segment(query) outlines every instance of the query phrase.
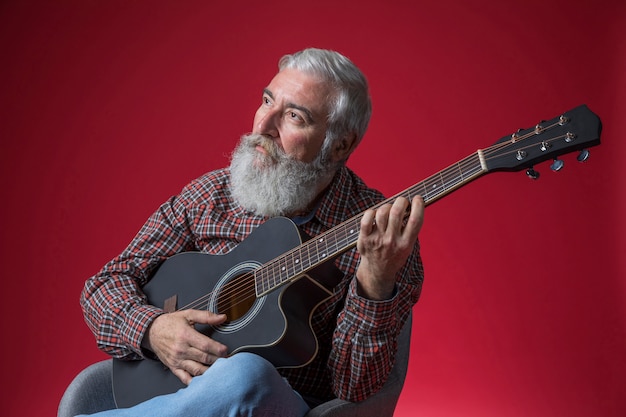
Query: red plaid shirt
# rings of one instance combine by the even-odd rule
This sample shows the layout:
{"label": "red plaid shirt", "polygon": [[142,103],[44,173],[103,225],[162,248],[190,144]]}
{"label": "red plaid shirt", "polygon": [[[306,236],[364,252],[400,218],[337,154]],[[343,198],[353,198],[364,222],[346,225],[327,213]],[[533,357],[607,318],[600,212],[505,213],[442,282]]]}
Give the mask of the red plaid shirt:
{"label": "red plaid shirt", "polygon": [[[185,187],[181,193],[163,204],[148,220],[127,248],[87,282],[80,298],[86,322],[96,337],[99,348],[117,358],[142,359],[141,341],[149,325],[163,310],[149,304],[141,289],[156,268],[168,257],[183,251],[200,251],[213,254],[224,254],[230,251],[266,219],[246,213],[230,195],[230,180],[228,168],[206,174]],[[423,277],[422,263],[417,245],[397,277],[396,293],[392,299],[384,301],[367,300],[357,295],[355,274],[360,259],[354,248],[337,258],[335,264],[345,275],[334,291],[334,295],[314,311],[312,325],[320,345],[317,357],[304,367],[279,370],[294,388],[304,396],[325,400],[336,396],[351,401],[362,401],[382,387],[394,363],[397,336],[420,294]],[[309,236],[314,236],[360,213],[384,199],[378,191],[369,188],[348,168],[344,167],[338,173],[312,218],[300,226]]]}

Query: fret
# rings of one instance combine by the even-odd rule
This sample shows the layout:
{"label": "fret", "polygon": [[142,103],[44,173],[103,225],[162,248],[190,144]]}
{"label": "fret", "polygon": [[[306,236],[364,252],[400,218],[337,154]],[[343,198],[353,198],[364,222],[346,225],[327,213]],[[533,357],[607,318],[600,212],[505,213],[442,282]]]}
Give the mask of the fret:
{"label": "fret", "polygon": [[427,182],[423,181],[419,183],[423,189],[422,197],[423,197],[425,201],[427,201],[429,200],[428,195],[428,191],[426,187],[426,183]]}
{"label": "fret", "polygon": [[[342,229],[343,229],[343,238],[344,242],[343,247],[347,246],[351,243],[356,241],[358,238],[358,233],[359,229],[356,226],[355,221],[347,223]],[[359,221],[360,223],[360,218]]]}
{"label": "fret", "polygon": [[262,267],[254,271],[255,289],[257,297],[258,296],[270,290],[269,284],[266,277],[266,268]]}
{"label": "fret", "polygon": [[302,246],[296,249],[292,255],[292,261],[293,275],[297,275],[303,272],[302,269],[302,264],[301,259],[303,258],[302,247]]}
{"label": "fret", "polygon": [[286,282],[287,278],[289,275],[287,269],[287,263],[286,261],[287,257],[285,256],[280,256],[282,257],[278,258],[277,267],[278,272],[275,284],[279,284],[285,282]]}
{"label": "fret", "polygon": [[434,177],[430,177],[424,181],[426,190],[427,190],[426,197],[429,200],[436,198],[441,192],[441,185]]}
{"label": "fret", "polygon": [[334,231],[327,234],[327,239],[328,245],[327,245],[329,257],[333,257],[333,255],[339,252],[345,245],[341,237],[342,236],[343,228],[340,224]]}
{"label": "fret", "polygon": [[440,171],[439,175],[440,179],[440,187],[442,191],[440,192],[445,192],[446,188],[446,181],[443,175],[443,172],[445,171]]}
{"label": "fret", "polygon": [[270,277],[271,275],[269,271],[270,271],[270,266],[272,265],[267,265],[261,269],[261,274],[262,288],[265,292],[266,291],[272,288],[270,284]]}
{"label": "fret", "polygon": [[280,278],[279,264],[275,261],[269,264],[268,275],[268,279],[270,288],[275,288]]}
{"label": "fret", "polygon": [[325,237],[326,236],[322,235],[316,238],[316,252],[317,258],[315,263],[318,263],[324,260],[327,256],[327,249]]}
{"label": "fret", "polygon": [[301,268],[302,272],[307,271],[311,264],[310,260],[312,255],[311,252],[311,246],[310,241],[303,245],[303,249],[305,249],[305,253],[303,250],[301,264]]}

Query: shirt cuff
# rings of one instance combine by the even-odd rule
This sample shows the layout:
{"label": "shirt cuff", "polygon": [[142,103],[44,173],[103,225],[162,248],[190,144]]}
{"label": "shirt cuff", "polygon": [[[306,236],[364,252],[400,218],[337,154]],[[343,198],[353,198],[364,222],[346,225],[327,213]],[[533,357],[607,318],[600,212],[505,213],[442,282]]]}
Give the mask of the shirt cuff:
{"label": "shirt cuff", "polygon": [[350,284],[345,304],[345,310],[347,318],[351,321],[358,324],[361,331],[374,333],[383,330],[387,332],[396,328],[398,323],[397,312],[399,304],[399,300],[397,286],[394,290],[394,295],[389,300],[371,300],[359,295],[357,291],[357,281],[354,277]]}
{"label": "shirt cuff", "polygon": [[142,341],[146,333],[148,328],[155,318],[164,313],[162,309],[149,305],[142,305],[130,311],[126,318],[123,328],[125,329],[122,333],[126,345],[143,358],[145,358],[147,351],[142,346]]}

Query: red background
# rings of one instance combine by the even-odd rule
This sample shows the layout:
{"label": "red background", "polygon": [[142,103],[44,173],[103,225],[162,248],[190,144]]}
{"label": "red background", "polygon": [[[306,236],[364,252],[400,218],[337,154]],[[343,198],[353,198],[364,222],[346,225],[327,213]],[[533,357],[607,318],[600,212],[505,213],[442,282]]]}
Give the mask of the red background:
{"label": "red background", "polygon": [[621,1],[533,0],[510,2],[487,0],[307,2],[252,1],[222,2],[196,1],[4,1],[0,3],[0,140],[2,266],[1,343],[3,415],[53,415],[65,387],[79,370],[102,357],[82,320],[78,300],[83,281],[121,250],[156,206],[202,172],[224,166],[240,134],[250,129],[253,114],[282,54],[312,46],[337,49],[356,61],[370,79],[375,110],[370,130],[349,164],[371,184],[388,194],[395,193],[508,134],[585,103],[603,118],[603,142],[583,165],[567,154],[563,171],[554,174],[542,163],[540,181],[530,181],[522,172],[488,175],[429,207],[421,238],[427,277],[421,302],[416,306],[410,369],[396,416],[620,416],[626,414],[626,379],[625,188],[623,171],[626,88],[625,2]]}

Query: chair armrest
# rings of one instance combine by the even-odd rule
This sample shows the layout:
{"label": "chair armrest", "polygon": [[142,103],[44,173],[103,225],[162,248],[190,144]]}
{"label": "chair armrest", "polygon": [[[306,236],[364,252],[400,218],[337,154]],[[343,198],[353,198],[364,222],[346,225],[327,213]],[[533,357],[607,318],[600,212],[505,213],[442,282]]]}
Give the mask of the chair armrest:
{"label": "chair armrest", "polygon": [[396,361],[387,381],[379,391],[362,402],[354,403],[338,399],[334,399],[315,407],[308,412],[305,417],[392,417],[403,386],[408,366],[412,321],[412,316],[409,317],[398,338],[398,350],[396,354]]}

